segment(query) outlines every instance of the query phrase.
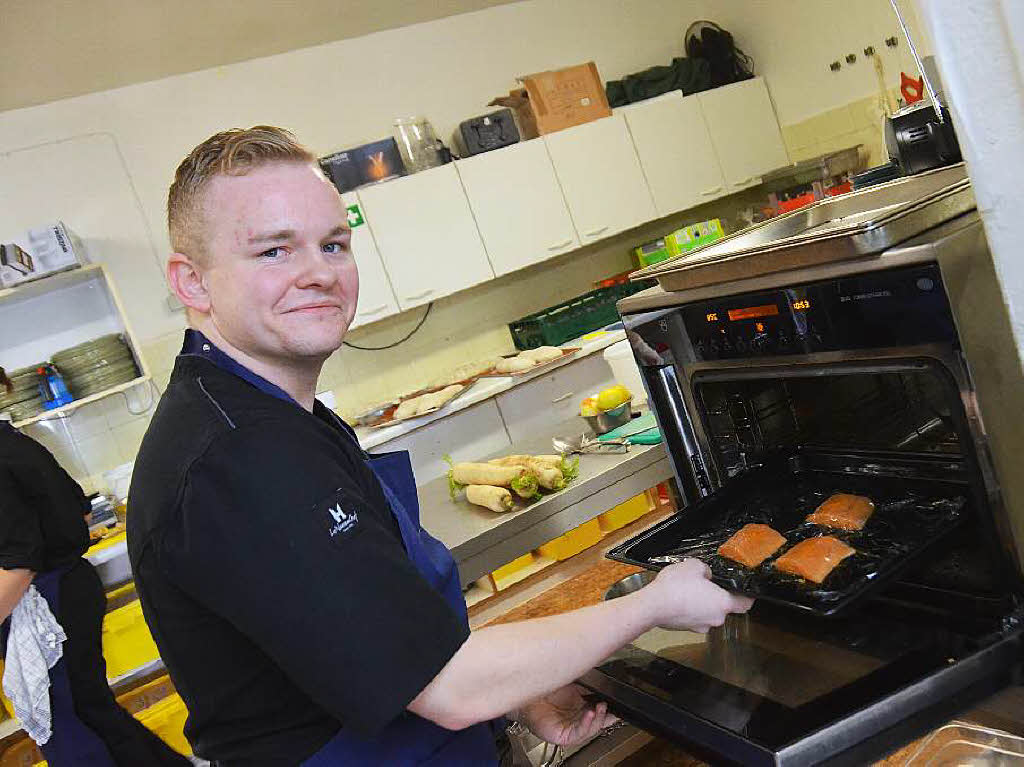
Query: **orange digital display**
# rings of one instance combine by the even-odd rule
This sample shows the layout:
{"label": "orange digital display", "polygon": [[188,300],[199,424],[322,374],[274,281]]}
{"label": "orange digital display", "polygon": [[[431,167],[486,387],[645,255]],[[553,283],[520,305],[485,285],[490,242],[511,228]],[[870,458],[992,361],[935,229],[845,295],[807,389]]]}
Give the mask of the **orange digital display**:
{"label": "orange digital display", "polygon": [[779,310],[777,305],[773,304],[737,309],[732,309],[728,310],[728,316],[731,321],[734,321],[779,315]]}
{"label": "orange digital display", "polygon": [[708,322],[717,322],[719,318],[717,312],[710,312],[706,314],[706,318]]}
{"label": "orange digital display", "polygon": [[811,304],[810,300],[804,299],[793,302],[792,307],[794,310],[801,311],[805,311],[811,309]]}

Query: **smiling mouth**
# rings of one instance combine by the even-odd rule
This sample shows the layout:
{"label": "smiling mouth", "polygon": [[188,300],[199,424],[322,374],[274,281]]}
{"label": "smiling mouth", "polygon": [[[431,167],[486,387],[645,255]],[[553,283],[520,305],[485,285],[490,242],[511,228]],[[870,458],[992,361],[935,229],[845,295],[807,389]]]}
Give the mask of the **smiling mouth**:
{"label": "smiling mouth", "polygon": [[319,311],[332,310],[341,311],[342,307],[336,304],[316,304],[312,305],[301,306],[288,310],[288,313],[310,311]]}

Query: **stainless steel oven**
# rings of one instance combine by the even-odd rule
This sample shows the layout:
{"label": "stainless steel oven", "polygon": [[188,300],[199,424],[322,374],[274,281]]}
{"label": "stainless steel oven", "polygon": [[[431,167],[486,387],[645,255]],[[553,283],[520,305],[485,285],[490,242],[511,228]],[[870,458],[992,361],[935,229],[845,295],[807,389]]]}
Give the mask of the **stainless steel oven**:
{"label": "stainless steel oven", "polygon": [[[1019,469],[1024,441],[1024,386],[1020,363],[977,213],[964,203],[962,183],[957,206],[941,193],[942,215],[923,215],[911,182],[894,193],[892,187],[859,197],[855,228],[831,227],[843,241],[818,241],[830,257],[813,251],[821,230],[747,248],[750,242],[727,243],[709,263],[730,281],[672,290],[653,288],[618,305],[687,503],[679,513],[612,550],[611,557],[655,569],[682,556],[699,556],[710,565],[716,581],[759,597],[754,609],[706,635],[652,630],[582,679],[628,721],[676,740],[711,762],[749,765],[862,764],[933,728],[972,703],[1022,678],[1024,472]],[[874,498],[877,516],[851,544],[859,552],[819,585],[774,577],[768,564],[755,574],[721,560],[716,546],[746,521],[774,522],[799,537],[802,517],[831,492],[853,492]],[[876,224],[899,204],[918,218],[892,242]],[[671,265],[659,275],[678,288],[682,266]],[[858,253],[848,239],[859,237],[878,246]]]}

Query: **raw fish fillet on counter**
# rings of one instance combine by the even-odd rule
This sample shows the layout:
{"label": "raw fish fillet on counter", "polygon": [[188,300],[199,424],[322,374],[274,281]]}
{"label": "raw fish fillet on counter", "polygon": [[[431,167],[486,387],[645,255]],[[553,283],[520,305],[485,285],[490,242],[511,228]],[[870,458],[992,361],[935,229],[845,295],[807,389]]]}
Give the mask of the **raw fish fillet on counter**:
{"label": "raw fish fillet on counter", "polygon": [[837,566],[846,558],[856,553],[854,549],[833,536],[819,536],[799,542],[777,560],[774,565],[780,571],[804,578],[820,585],[832,571]]}
{"label": "raw fish fillet on counter", "polygon": [[849,531],[861,530],[875,510],[874,503],[868,497],[843,493],[838,493],[831,496],[825,501],[811,514],[806,518],[807,522],[827,527]]}
{"label": "raw fish fillet on counter", "polygon": [[772,555],[786,543],[786,538],[772,528],[765,524],[750,523],[743,527],[718,548],[718,554],[726,558],[739,563],[749,568],[755,568]]}

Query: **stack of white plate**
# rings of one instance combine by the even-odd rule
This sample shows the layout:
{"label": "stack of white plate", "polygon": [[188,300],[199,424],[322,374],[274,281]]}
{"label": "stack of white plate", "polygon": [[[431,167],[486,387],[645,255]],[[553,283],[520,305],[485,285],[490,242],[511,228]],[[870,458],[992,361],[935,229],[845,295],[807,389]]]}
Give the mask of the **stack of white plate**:
{"label": "stack of white plate", "polygon": [[111,334],[52,354],[52,361],[64,378],[69,390],[75,399],[80,399],[132,380],[140,375],[130,349],[121,334]]}
{"label": "stack of white plate", "polygon": [[41,365],[35,365],[10,372],[8,375],[14,387],[12,393],[8,394],[0,386],[0,412],[8,412],[14,421],[20,421],[38,414],[43,410],[39,381],[38,369]]}

